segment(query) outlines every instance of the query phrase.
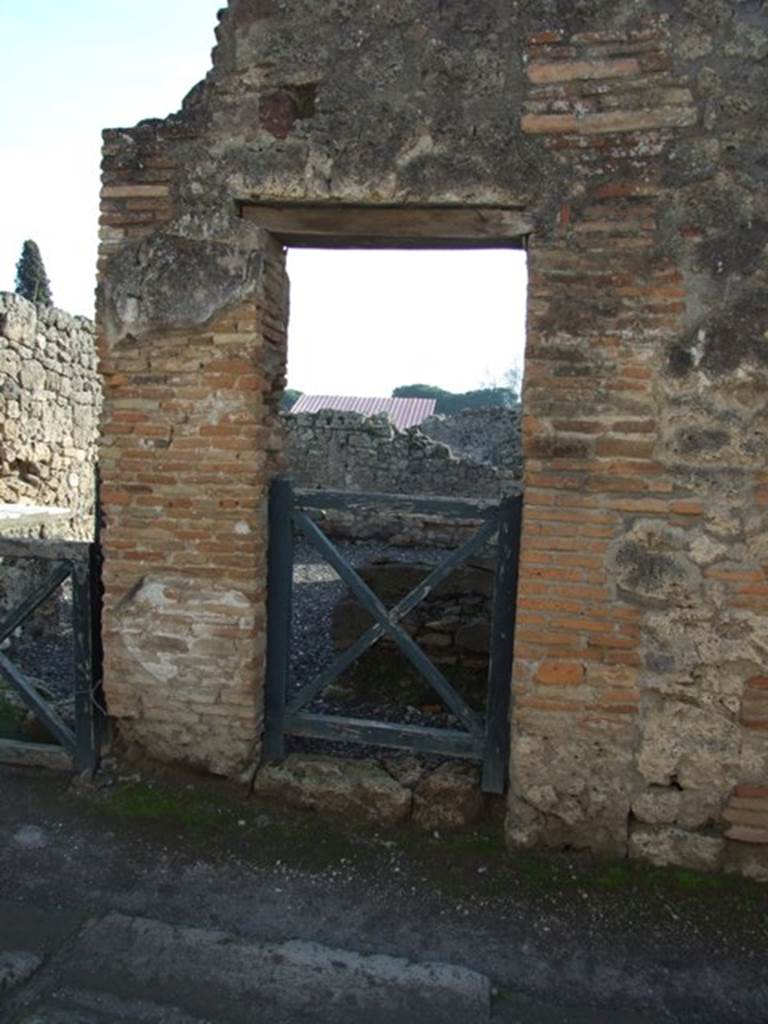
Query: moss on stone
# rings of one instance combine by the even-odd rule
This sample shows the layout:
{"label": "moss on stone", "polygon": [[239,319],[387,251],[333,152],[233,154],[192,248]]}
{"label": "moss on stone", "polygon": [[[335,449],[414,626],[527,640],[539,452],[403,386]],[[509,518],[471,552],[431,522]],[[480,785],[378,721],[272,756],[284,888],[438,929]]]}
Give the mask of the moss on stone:
{"label": "moss on stone", "polygon": [[105,804],[111,812],[133,819],[172,823],[192,828],[212,829],[231,823],[232,808],[215,804],[207,793],[201,792],[195,788],[171,788],[151,782],[130,783],[111,792]]}
{"label": "moss on stone", "polygon": [[686,914],[711,914],[714,908],[728,919],[756,911],[766,892],[760,884],[738,876],[711,874],[688,869],[654,867],[631,859],[599,859],[586,854],[507,848],[501,821],[490,819],[468,828],[430,831],[402,824],[388,827],[349,821],[340,817],[289,808],[244,795],[244,791],[222,781],[184,775],[164,773],[145,781],[128,783],[100,793],[99,803],[113,819],[122,818],[133,835],[143,825],[156,835],[171,831],[174,839],[208,857],[215,852],[242,857],[256,868],[271,870],[276,864],[317,877],[341,868],[357,876],[376,878],[387,876],[404,884],[417,883],[435,899],[469,907],[514,896],[554,901],[558,904],[594,899],[602,906],[614,900],[636,902],[652,917],[662,919],[684,906]]}

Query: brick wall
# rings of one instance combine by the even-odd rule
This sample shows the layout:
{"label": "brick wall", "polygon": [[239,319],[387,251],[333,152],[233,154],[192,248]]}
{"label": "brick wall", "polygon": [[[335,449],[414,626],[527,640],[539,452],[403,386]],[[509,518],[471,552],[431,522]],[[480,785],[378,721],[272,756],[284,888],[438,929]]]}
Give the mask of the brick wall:
{"label": "brick wall", "polygon": [[[712,868],[728,860],[743,865],[746,854],[723,839],[723,806],[740,779],[766,780],[766,737],[750,739],[736,712],[754,707],[748,676],[764,659],[765,563],[758,538],[765,530],[764,515],[749,511],[762,472],[759,460],[744,453],[745,434],[759,411],[736,399],[739,376],[760,371],[742,364],[718,381],[695,356],[681,373],[675,365],[691,347],[691,320],[697,321],[693,344],[708,345],[712,364],[730,339],[713,337],[686,260],[697,260],[696,243],[716,225],[676,225],[670,219],[698,193],[689,183],[687,198],[670,171],[673,129],[685,129],[683,147],[689,152],[712,136],[701,123],[691,82],[676,74],[667,18],[659,15],[635,31],[536,32],[528,39],[528,91],[521,128],[568,162],[575,180],[561,203],[554,236],[530,247],[531,285],[525,402],[526,514],[517,652],[510,833],[513,842],[598,846],[655,860]],[[762,811],[751,808],[754,842],[768,840]],[[765,860],[755,845],[753,871]],[[664,235],[677,232],[674,245],[664,246]]]}
{"label": "brick wall", "polygon": [[108,418],[103,449],[107,518],[107,692],[126,733],[153,753],[234,774],[258,752],[264,629],[264,502],[269,479],[284,464],[276,404],[284,381],[287,283],[279,244],[238,213],[243,201],[495,205],[524,209],[532,224],[525,408],[526,512],[514,694],[508,833],[511,843],[569,845],[671,862],[768,874],[764,807],[768,757],[760,694],[768,646],[766,354],[768,208],[763,179],[768,150],[758,99],[768,89],[768,16],[752,4],[589,1],[583,4],[483,5],[468,20],[464,0],[387,5],[233,0],[222,16],[212,70],[176,116],[105,133],[103,246],[99,322]]}

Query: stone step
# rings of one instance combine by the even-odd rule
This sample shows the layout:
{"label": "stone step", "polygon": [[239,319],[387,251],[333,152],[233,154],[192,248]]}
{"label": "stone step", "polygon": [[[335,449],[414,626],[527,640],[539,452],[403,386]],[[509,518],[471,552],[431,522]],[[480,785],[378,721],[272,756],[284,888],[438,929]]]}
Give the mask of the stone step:
{"label": "stone step", "polygon": [[18,1018],[18,1024],[216,1024],[213,1020],[194,1017],[172,1006],[166,1006],[145,1000],[124,1000],[110,995],[66,989],[58,992],[28,1015]]}
{"label": "stone step", "polygon": [[447,1020],[459,1020],[464,1024],[487,1024],[491,1016],[491,992],[488,978],[470,969],[443,963],[414,963],[402,958],[337,949],[302,940],[273,943],[248,941],[226,932],[173,925],[149,919],[110,914],[86,927],[56,967],[57,979],[37,992],[37,1002],[12,1019],[13,1024],[218,1024],[249,1024],[262,1019],[285,1024],[412,1024],[443,1024]]}

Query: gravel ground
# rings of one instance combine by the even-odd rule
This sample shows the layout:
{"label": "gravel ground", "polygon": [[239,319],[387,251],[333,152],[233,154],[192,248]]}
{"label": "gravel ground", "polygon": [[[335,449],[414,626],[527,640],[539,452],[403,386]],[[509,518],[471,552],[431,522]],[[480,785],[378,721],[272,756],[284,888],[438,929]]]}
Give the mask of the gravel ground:
{"label": "gravel ground", "polygon": [[[293,608],[292,613],[291,685],[293,690],[309,681],[331,664],[335,656],[331,633],[333,608],[347,588],[336,572],[307,541],[299,541],[295,547]],[[449,552],[436,548],[401,548],[378,544],[337,542],[336,546],[348,561],[358,569],[378,559],[408,563],[416,562],[436,566]]]}
{"label": "gravel ground", "polygon": [[13,663],[26,674],[44,682],[47,687],[62,697],[72,693],[74,686],[74,669],[71,632],[52,639],[41,638],[19,645],[11,655]]}
{"label": "gravel ground", "polygon": [[[71,632],[52,639],[42,638],[16,640],[11,647],[3,652],[25,675],[43,684],[39,690],[44,699],[50,703],[64,720],[70,723],[74,722],[74,669]],[[3,733],[13,737],[17,735],[37,742],[48,741],[48,736],[27,711],[26,706],[15,690],[4,680],[0,679],[0,703],[19,710],[11,713],[11,717],[0,715],[5,720],[2,729]],[[12,721],[18,712],[25,723],[17,727]]]}
{"label": "gravel ground", "polygon": [[[347,588],[335,571],[308,542],[299,539],[295,545],[291,656],[289,692],[294,693],[331,664],[336,655],[331,634],[333,609]],[[353,699],[339,700],[322,694],[309,705],[310,710],[331,715],[341,715],[443,728],[457,725],[455,717],[447,712],[427,712],[419,708],[395,703],[373,703]],[[357,569],[378,559],[436,565],[443,560],[450,551],[439,548],[409,548],[371,543],[334,542],[341,553]],[[381,748],[353,744],[290,738],[287,745],[290,751],[314,752],[356,757],[381,756]],[[443,757],[424,759],[439,764]]]}

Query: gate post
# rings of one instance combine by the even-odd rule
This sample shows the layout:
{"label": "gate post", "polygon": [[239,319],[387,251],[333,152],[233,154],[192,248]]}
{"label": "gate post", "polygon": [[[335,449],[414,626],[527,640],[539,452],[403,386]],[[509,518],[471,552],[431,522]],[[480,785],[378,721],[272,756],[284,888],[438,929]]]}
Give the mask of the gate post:
{"label": "gate post", "polygon": [[76,741],[74,755],[75,769],[79,772],[87,771],[93,773],[98,768],[100,739],[100,726],[94,701],[94,690],[97,685],[94,660],[94,653],[98,657],[99,651],[93,649],[101,644],[94,628],[93,584],[92,575],[93,545],[89,545],[87,558],[73,562],[71,575],[74,681],[75,727]]}
{"label": "gate post", "polygon": [[509,759],[509,726],[519,559],[523,496],[519,494],[502,500],[499,510],[499,526],[490,651],[485,740],[482,773],[482,788],[484,792],[503,794],[506,787]]}
{"label": "gate post", "polygon": [[288,683],[291,622],[291,604],[293,580],[293,488],[289,478],[280,475],[272,483],[269,496],[268,529],[267,615],[267,647],[265,693],[265,715],[263,757],[265,761],[281,760],[285,755],[284,725]]}
{"label": "gate post", "polygon": [[95,469],[94,504],[94,537],[89,546],[89,574],[91,618],[92,696],[94,718],[94,734],[96,766],[98,766],[104,745],[112,740],[112,730],[105,699],[104,686],[104,656],[102,626],[102,618],[104,598],[103,569],[103,554],[101,539],[104,522],[101,501],[101,479],[100,468],[97,461]]}

